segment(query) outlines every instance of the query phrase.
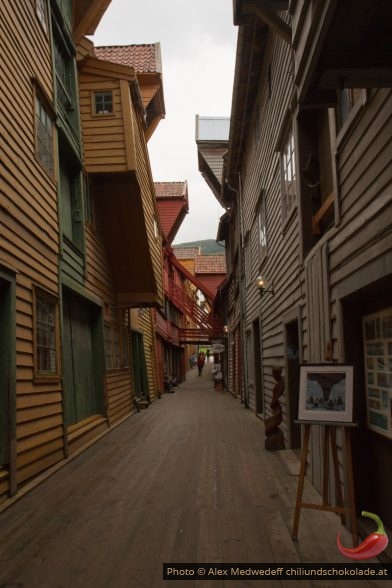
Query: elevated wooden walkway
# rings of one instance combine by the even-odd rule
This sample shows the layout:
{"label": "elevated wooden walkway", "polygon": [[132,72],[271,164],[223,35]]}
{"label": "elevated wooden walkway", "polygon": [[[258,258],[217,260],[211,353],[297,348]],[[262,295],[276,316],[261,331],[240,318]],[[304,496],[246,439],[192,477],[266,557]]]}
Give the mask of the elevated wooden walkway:
{"label": "elevated wooden walkway", "polygon": [[[211,374],[211,364],[206,364],[203,376],[198,378],[196,369],[188,371],[188,381],[173,394],[166,394],[147,409],[134,415],[17,502],[0,514],[0,586],[51,588],[192,588],[223,588],[313,586],[343,588],[343,581],[312,581],[201,581],[185,580],[162,582],[162,562],[275,562],[280,563],[347,562],[336,549],[337,530],[342,530],[342,541],[349,546],[351,538],[334,513],[306,511],[301,514],[298,542],[293,543],[290,538],[298,479],[294,468],[287,467],[291,453],[273,453],[264,451],[264,427],[261,421],[228,393],[214,391]],[[306,483],[305,494],[310,501],[317,499],[315,491]],[[377,586],[385,583],[355,582],[356,586]]]}

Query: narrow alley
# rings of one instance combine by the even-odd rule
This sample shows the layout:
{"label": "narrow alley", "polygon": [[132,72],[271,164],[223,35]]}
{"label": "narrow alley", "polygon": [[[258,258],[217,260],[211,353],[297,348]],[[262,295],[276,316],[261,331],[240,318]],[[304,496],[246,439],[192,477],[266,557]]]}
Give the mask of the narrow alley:
{"label": "narrow alley", "polygon": [[[336,549],[336,536],[339,529],[346,545],[350,544],[349,534],[340,524],[338,517],[332,513],[303,511],[296,544],[290,538],[298,477],[293,468],[291,452],[267,452],[264,448],[264,427],[253,413],[244,409],[229,393],[214,391],[211,374],[212,364],[206,364],[202,377],[198,377],[196,369],[188,371],[187,379],[174,394],[166,394],[147,409],[135,414],[3,512],[0,516],[1,534],[0,587],[76,588],[165,587],[187,588],[193,586],[208,587],[280,586],[287,583],[262,581],[162,581],[163,562],[287,562],[299,564],[309,562],[347,562]],[[302,581],[301,586],[340,586],[341,582]],[[314,489],[307,483],[305,490],[308,500],[317,501]]]}

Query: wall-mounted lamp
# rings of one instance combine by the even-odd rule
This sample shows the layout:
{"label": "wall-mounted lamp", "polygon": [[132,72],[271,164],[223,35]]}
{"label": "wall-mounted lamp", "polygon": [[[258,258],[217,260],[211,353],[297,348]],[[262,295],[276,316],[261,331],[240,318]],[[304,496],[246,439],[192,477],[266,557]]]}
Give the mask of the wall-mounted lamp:
{"label": "wall-mounted lamp", "polygon": [[228,325],[224,325],[223,328],[223,330],[224,334],[228,334],[229,333],[229,329]]}
{"label": "wall-mounted lamp", "polygon": [[266,278],[261,275],[259,275],[256,279],[255,283],[256,285],[259,290],[260,296],[262,296],[266,293],[273,295],[274,293],[272,281],[270,284],[266,279]]}

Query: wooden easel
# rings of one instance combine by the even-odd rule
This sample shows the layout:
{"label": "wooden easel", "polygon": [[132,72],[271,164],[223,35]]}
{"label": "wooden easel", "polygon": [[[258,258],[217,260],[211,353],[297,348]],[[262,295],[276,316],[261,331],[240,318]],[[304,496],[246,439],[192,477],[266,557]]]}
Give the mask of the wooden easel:
{"label": "wooden easel", "polygon": [[[350,521],[351,531],[354,546],[358,545],[358,534],[355,507],[354,485],[352,463],[351,438],[351,428],[357,424],[345,423],[332,423],[319,422],[295,421],[296,423],[305,425],[304,441],[301,458],[301,465],[298,486],[294,518],[292,536],[292,540],[297,540],[297,535],[298,531],[301,508],[306,508],[333,512],[338,513],[344,526],[347,517]],[[305,475],[306,471],[307,459],[311,428],[311,424],[320,425],[324,426],[323,457],[323,485],[322,504],[317,504],[302,502]],[[344,505],[337,454],[336,435],[336,427],[344,427],[344,441],[347,472],[348,498],[348,504]],[[329,496],[329,478],[330,462],[329,445],[331,448],[335,487],[337,502],[337,506],[330,505]]]}

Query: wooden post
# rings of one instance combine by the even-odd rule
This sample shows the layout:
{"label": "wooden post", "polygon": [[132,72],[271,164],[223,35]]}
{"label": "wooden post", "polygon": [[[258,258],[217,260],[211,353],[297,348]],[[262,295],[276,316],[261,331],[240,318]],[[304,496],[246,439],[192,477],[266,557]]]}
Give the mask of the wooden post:
{"label": "wooden post", "polygon": [[[293,524],[292,539],[297,540],[298,529],[301,509],[304,508],[334,512],[340,515],[342,524],[345,524],[345,514],[350,521],[352,537],[354,546],[358,544],[358,537],[355,506],[354,482],[352,464],[351,441],[350,426],[356,426],[348,423],[328,423],[318,422],[312,423],[300,421],[295,422],[299,424],[305,424],[305,429],[304,440],[301,458],[301,464]],[[306,463],[310,436],[311,424],[324,425],[323,452],[323,487],[322,504],[304,503],[302,499],[306,469]],[[347,474],[348,504],[344,505],[337,454],[336,437],[336,426],[344,427],[344,438]],[[337,506],[331,506],[329,502],[329,474],[330,470],[329,453],[329,445],[331,448],[336,495]]]}

